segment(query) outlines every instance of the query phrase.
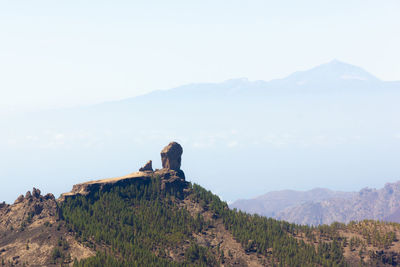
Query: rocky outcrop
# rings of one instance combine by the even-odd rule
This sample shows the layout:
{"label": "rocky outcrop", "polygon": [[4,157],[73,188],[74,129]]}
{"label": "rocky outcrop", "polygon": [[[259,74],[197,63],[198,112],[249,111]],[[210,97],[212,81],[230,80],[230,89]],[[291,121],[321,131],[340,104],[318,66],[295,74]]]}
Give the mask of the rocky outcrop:
{"label": "rocky outcrop", "polygon": [[188,183],[185,181],[185,177],[183,172],[182,170],[174,171],[176,170],[166,169],[160,169],[162,170],[158,170],[154,173],[156,176],[161,178],[161,189],[164,190],[168,190],[172,188],[176,190],[182,190],[186,187]]}
{"label": "rocky outcrop", "polygon": [[102,191],[106,191],[110,190],[113,186],[122,186],[135,183],[140,183],[144,184],[148,183],[153,179],[159,178],[161,182],[161,190],[169,190],[170,188],[174,188],[182,191],[186,188],[188,184],[185,180],[184,174],[182,170],[177,171],[168,169],[162,169],[151,172],[143,172],[139,171],[125,176],[113,178],[98,180],[74,185],[71,192],[62,194],[58,201],[63,201],[67,198],[74,197],[78,195],[82,195],[86,196],[91,194],[93,192]]}
{"label": "rocky outcrop", "polygon": [[144,166],[139,169],[139,171],[144,172],[144,171],[148,171],[153,172],[152,164],[152,160],[149,160]]}
{"label": "rocky outcrop", "polygon": [[77,242],[72,234],[59,220],[59,214],[58,205],[53,194],[49,194],[42,196],[39,189],[33,188],[32,193],[29,191],[24,195],[19,196],[12,206],[5,203],[0,203],[0,262],[3,260],[9,266],[60,266],[54,264],[54,249],[59,248],[60,240],[69,245],[61,251],[65,256],[70,255],[70,257],[65,257],[62,266],[71,265],[74,258],[80,259],[89,257],[95,254],[90,248],[85,247]]}
{"label": "rocky outcrop", "polygon": [[152,166],[152,160],[148,161],[145,166],[139,169],[139,172],[135,172],[124,176],[99,180],[91,181],[74,185],[71,192],[62,194],[58,201],[63,201],[67,198],[82,195],[86,196],[99,190],[105,191],[110,190],[111,187],[116,186],[120,186],[135,183],[149,183],[153,179],[159,178],[161,182],[161,190],[170,190],[171,188],[182,191],[186,188],[188,184],[185,180],[184,172],[180,169],[181,163],[181,157],[183,150],[179,144],[175,142],[172,142],[161,151],[161,158],[163,165],[163,169],[153,171]]}
{"label": "rocky outcrop", "polygon": [[63,201],[67,198],[72,197],[79,195],[87,196],[91,194],[91,192],[95,192],[101,190],[107,191],[113,186],[130,184],[131,183],[147,183],[151,178],[154,174],[147,172],[135,172],[124,176],[99,180],[91,181],[74,185],[71,191],[67,193],[62,194],[58,201]]}
{"label": "rocky outcrop", "polygon": [[8,203],[7,205],[4,201],[1,203],[0,204],[0,209],[2,209],[8,207]]}
{"label": "rocky outcrop", "polygon": [[176,170],[180,170],[181,164],[181,158],[183,151],[182,146],[179,144],[175,142],[170,142],[161,152],[161,156],[162,164],[163,168],[167,169]]}
{"label": "rocky outcrop", "polygon": [[[33,188],[33,194],[29,191],[24,195],[26,196],[21,195],[17,198],[13,205],[5,205],[6,208],[0,212],[0,227],[11,227],[9,226],[18,227],[22,223],[27,220],[32,220],[36,215],[40,219],[46,217],[52,217],[56,216],[58,207],[54,197],[52,194],[47,194],[46,196],[42,196],[39,189]],[[9,217],[9,220],[4,218]]]}
{"label": "rocky outcrop", "polygon": [[39,189],[33,188],[32,192],[32,196],[35,198],[37,198],[41,196],[41,191]]}

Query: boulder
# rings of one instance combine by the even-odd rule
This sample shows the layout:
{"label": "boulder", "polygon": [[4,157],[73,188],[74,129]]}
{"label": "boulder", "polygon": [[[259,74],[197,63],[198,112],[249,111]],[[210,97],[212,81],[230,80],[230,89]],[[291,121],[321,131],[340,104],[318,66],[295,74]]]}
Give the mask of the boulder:
{"label": "boulder", "polygon": [[161,152],[161,156],[162,164],[163,168],[167,169],[176,170],[176,171],[180,170],[181,162],[181,158],[183,151],[182,146],[179,144],[175,142],[170,142]]}
{"label": "boulder", "polygon": [[29,192],[28,190],[25,196],[26,199],[28,199],[32,197],[30,190]]}
{"label": "boulder", "polygon": [[149,171],[153,172],[152,163],[152,162],[150,159],[144,166],[139,169],[139,171]]}
{"label": "boulder", "polygon": [[33,188],[32,192],[32,196],[36,198],[39,198],[41,195],[41,191],[39,189]]}

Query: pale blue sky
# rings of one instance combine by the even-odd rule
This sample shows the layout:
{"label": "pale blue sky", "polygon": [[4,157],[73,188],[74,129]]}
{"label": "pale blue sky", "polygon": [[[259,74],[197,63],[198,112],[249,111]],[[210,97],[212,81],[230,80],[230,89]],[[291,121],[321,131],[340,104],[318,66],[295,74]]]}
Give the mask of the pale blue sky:
{"label": "pale blue sky", "polygon": [[247,77],[252,80],[267,80],[284,77],[294,71],[309,68],[336,58],[362,67],[384,80],[400,80],[400,0],[371,1],[359,0],[249,1],[228,0],[198,1],[74,1],[43,1],[39,0],[13,1],[0,2],[0,110],[66,106],[93,103],[133,96],[158,89],[165,89],[188,83],[221,81],[232,78]]}

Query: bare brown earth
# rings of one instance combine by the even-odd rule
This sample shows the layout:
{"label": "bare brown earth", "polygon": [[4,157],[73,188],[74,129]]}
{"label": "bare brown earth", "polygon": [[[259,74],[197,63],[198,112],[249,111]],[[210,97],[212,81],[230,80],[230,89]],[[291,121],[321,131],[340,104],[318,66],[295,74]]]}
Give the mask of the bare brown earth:
{"label": "bare brown earth", "polygon": [[[353,224],[349,224],[346,228],[339,231],[340,236],[347,238],[347,244],[344,248],[344,256],[354,265],[362,263],[367,266],[396,266],[400,264],[400,243],[398,239],[400,236],[400,225],[396,223],[376,222],[378,221],[365,220],[367,221],[358,222]],[[384,264],[376,262],[376,257],[380,255],[385,258],[389,258],[390,257],[394,259],[395,264]],[[395,238],[393,242],[383,242],[391,233],[394,233]],[[352,238],[359,241],[351,247],[350,242]]]}
{"label": "bare brown earth", "polygon": [[208,230],[199,234],[193,234],[198,244],[207,247],[212,248],[217,258],[223,257],[222,266],[247,266],[251,267],[266,266],[270,266],[270,265],[265,257],[254,253],[249,253],[244,250],[240,243],[235,240],[230,232],[226,230],[221,219],[214,218],[211,212],[203,210],[199,204],[194,202],[189,199],[185,199],[182,204],[191,214],[193,216],[197,216],[198,212],[203,216],[205,220],[209,222],[210,226]]}
{"label": "bare brown earth", "polygon": [[[89,257],[95,255],[95,252],[77,242],[71,233],[64,227],[62,222],[58,220],[57,213],[57,203],[52,195],[41,196],[40,191],[36,191],[40,194],[32,195],[27,193],[27,197],[21,197],[12,205],[3,205],[0,208],[0,265],[15,266],[59,266],[62,262],[68,264],[72,263],[75,258],[80,259]],[[55,250],[59,250],[60,254],[56,256]]]}
{"label": "bare brown earth", "polygon": [[[312,233],[312,237],[308,237],[303,233],[299,233],[293,236],[299,240],[303,240],[305,243],[312,244],[317,248],[318,245],[324,242],[332,242],[332,236],[339,237],[343,245],[343,254],[349,266],[366,266],[371,267],[400,266],[400,243],[399,239],[400,235],[400,224],[396,223],[391,223],[368,220],[357,222],[352,222],[346,225],[344,224],[339,224],[339,228],[329,233],[319,230],[321,228],[316,228]],[[392,233],[394,237],[392,241],[389,241]],[[393,262],[389,263],[389,258],[391,258]],[[331,231],[334,228],[330,227]]]}

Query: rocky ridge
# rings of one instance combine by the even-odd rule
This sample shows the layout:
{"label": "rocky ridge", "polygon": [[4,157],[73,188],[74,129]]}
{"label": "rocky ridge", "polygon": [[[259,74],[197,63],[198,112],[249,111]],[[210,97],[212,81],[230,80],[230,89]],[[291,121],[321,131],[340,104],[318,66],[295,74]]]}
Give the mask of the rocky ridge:
{"label": "rocky ridge", "polygon": [[183,150],[179,144],[175,142],[172,142],[161,151],[161,158],[163,166],[163,169],[157,169],[153,171],[152,166],[152,160],[148,161],[139,171],[124,176],[104,179],[86,182],[74,185],[70,192],[62,194],[59,201],[63,201],[67,198],[79,195],[89,195],[91,192],[99,190],[108,190],[113,186],[134,183],[148,183],[150,179],[159,178],[161,179],[161,189],[166,190],[172,187],[177,188],[183,191],[187,184],[184,173],[180,168],[181,164],[181,157]]}
{"label": "rocky ridge", "polygon": [[0,258],[2,262],[11,266],[27,265],[32,266],[56,266],[60,261],[66,264],[72,264],[73,258],[78,260],[95,255],[95,250],[84,246],[75,239],[73,234],[65,226],[58,214],[59,204],[67,199],[80,195],[87,196],[99,190],[108,190],[117,185],[126,185],[132,183],[147,183],[156,178],[161,179],[161,190],[177,189],[183,192],[188,184],[185,180],[184,172],[180,169],[181,157],[183,150],[178,143],[172,142],[162,150],[161,155],[164,169],[153,170],[151,159],[139,171],[124,176],[91,181],[74,185],[71,191],[63,194],[57,200],[53,194],[42,195],[40,190],[35,188],[24,195],[20,195],[13,204],[0,203]]}
{"label": "rocky ridge", "polygon": [[80,259],[95,255],[92,250],[79,244],[65,227],[58,217],[58,205],[53,194],[42,195],[39,189],[33,188],[32,192],[28,191],[25,195],[20,195],[12,205],[2,203],[0,206],[0,259],[8,266],[21,266],[25,265],[34,266],[55,266],[57,258],[63,257],[65,263],[71,263],[73,258]]}

